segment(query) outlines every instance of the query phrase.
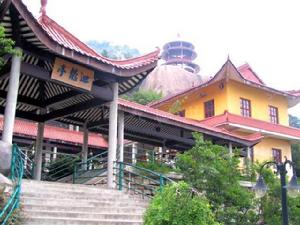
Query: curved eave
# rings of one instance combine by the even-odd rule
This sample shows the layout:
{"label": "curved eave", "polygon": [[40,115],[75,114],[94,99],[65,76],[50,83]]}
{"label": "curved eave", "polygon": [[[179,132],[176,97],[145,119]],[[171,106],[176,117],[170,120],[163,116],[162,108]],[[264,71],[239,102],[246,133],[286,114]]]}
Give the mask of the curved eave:
{"label": "curved eave", "polygon": [[54,40],[49,35],[42,27],[38,22],[28,10],[26,6],[19,0],[12,0],[13,5],[14,5],[29,27],[39,40],[52,52],[58,55],[75,61],[81,64],[91,67],[95,69],[115,75],[119,77],[130,77],[143,72],[149,70],[153,69],[157,64],[159,53],[159,49],[146,55],[139,57],[127,60],[120,61],[114,60],[110,60],[100,56],[98,57],[93,57],[86,54],[75,51],[60,44]]}

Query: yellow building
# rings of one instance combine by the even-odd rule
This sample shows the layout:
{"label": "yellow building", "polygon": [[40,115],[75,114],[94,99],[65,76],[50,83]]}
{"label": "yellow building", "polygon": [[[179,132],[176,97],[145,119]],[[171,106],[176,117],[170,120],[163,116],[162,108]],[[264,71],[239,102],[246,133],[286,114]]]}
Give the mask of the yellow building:
{"label": "yellow building", "polygon": [[291,143],[300,143],[300,130],[289,126],[288,108],[297,104],[300,100],[300,91],[280,91],[267,86],[255,73],[248,64],[236,68],[228,59],[217,74],[205,83],[182,92],[165,98],[152,104],[151,106],[165,111],[169,111],[185,117],[197,120],[206,125],[222,128],[239,135],[259,134],[263,136],[262,141],[252,148],[248,148],[243,154],[255,161],[271,160],[282,161],[286,158],[291,160]]}

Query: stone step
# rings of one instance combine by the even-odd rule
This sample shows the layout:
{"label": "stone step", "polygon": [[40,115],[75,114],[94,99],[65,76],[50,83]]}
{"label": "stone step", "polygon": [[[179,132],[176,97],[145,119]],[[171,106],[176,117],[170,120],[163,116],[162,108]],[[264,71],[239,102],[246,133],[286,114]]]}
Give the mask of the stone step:
{"label": "stone step", "polygon": [[22,184],[21,201],[22,212],[24,219],[23,225],[104,225],[142,225],[143,221],[143,214],[148,204],[148,201],[114,189],[108,189],[103,187],[89,186],[78,184],[43,182],[25,180]]}
{"label": "stone step", "polygon": [[105,194],[101,193],[95,194],[91,193],[79,192],[68,192],[64,193],[52,191],[50,192],[45,191],[39,192],[38,191],[36,192],[24,191],[24,189],[21,193],[21,196],[29,198],[29,197],[40,198],[62,198],[75,199],[73,200],[80,199],[95,199],[93,200],[105,199],[109,200],[117,198],[121,200],[126,200],[133,199],[128,195],[124,194],[119,195],[113,194]]}
{"label": "stone step", "polygon": [[143,216],[143,214],[139,213],[140,214],[134,213],[133,214],[127,213],[94,213],[78,212],[66,211],[68,212],[54,211],[48,211],[39,210],[35,211],[24,211],[22,215],[26,218],[38,217],[43,218],[41,217],[53,218],[62,217],[67,218],[88,219],[95,219],[100,220],[107,219],[128,220],[142,220]]}
{"label": "stone step", "polygon": [[23,205],[30,204],[52,205],[72,205],[77,204],[75,205],[90,206],[96,206],[94,207],[101,206],[111,206],[115,207],[130,206],[137,206],[146,207],[148,203],[135,200],[117,201],[115,200],[117,199],[105,200],[84,199],[71,200],[67,198],[66,199],[62,198],[50,198],[44,199],[44,198],[24,197],[25,196],[21,197],[21,202]]}
{"label": "stone step", "polygon": [[118,207],[106,207],[80,206],[74,205],[76,206],[64,206],[60,205],[56,206],[47,205],[33,204],[27,204],[22,207],[22,211],[26,212],[42,210],[40,211],[53,211],[70,212],[68,211],[77,212],[83,212],[100,213],[98,212],[105,213],[132,213],[136,213],[141,214],[145,212],[145,208],[143,207],[132,206]]}
{"label": "stone step", "polygon": [[98,192],[105,193],[119,193],[119,191],[114,189],[109,189],[99,186],[92,186],[80,184],[72,184],[62,183],[46,182],[42,181],[40,184],[36,181],[27,182],[29,181],[24,182],[23,180],[22,185],[22,189],[26,190],[30,190],[34,189],[39,190],[52,190],[71,191],[77,191],[79,190],[83,192],[91,192],[100,193]]}
{"label": "stone step", "polygon": [[113,219],[109,220],[110,219],[105,220],[101,220],[89,219],[90,220],[85,219],[69,218],[60,217],[56,218],[46,217],[31,217],[33,218],[28,218],[24,221],[23,225],[142,225],[144,221],[140,220],[117,220]]}

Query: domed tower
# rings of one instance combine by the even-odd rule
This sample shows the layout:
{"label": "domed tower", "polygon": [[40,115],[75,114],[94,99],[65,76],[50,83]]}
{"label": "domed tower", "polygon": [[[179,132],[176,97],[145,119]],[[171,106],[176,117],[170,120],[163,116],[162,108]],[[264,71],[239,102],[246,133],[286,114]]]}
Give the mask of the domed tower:
{"label": "domed tower", "polygon": [[165,64],[168,65],[179,65],[186,70],[192,73],[198,73],[200,69],[200,67],[192,61],[197,57],[197,54],[194,49],[194,45],[190,43],[185,41],[178,40],[176,41],[168,42],[163,46],[162,59],[166,61]]}

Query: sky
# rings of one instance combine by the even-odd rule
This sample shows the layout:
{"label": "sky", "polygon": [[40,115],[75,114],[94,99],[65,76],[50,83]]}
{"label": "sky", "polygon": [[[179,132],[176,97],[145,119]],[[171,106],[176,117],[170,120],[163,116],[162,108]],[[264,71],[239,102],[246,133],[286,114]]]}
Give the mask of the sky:
{"label": "sky", "polygon": [[[47,9],[47,15],[53,19],[81,40],[85,42],[90,40],[107,41],[117,44],[126,44],[133,48],[137,48],[142,54],[152,51],[157,47],[161,48],[166,42],[177,40],[177,35],[180,34],[180,39],[194,43],[198,56],[195,62],[199,64],[201,69],[200,74],[204,76],[213,76],[220,68],[229,56],[233,63],[237,66],[247,62],[262,79],[269,86],[282,90],[300,89],[300,72],[298,68],[300,64],[300,0],[180,0],[66,0],[48,0]],[[35,16],[39,16],[40,0],[22,0]],[[289,110],[291,114],[300,117],[300,105]]]}

